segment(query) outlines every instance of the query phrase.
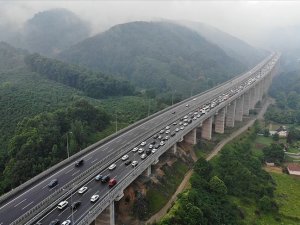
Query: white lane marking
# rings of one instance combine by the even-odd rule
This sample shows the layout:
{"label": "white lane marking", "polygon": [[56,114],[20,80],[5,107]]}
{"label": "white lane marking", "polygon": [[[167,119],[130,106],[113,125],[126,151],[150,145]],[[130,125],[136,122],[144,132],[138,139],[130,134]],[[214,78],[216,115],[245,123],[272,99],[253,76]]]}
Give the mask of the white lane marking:
{"label": "white lane marking", "polygon": [[73,176],[81,171],[79,170],[78,170],[71,175]]}
{"label": "white lane marking", "polygon": [[76,168],[73,168],[69,170],[64,174],[66,174],[74,170]]}
{"label": "white lane marking", "polygon": [[94,159],[94,160],[90,162],[93,163],[97,161],[99,159]]}
{"label": "white lane marking", "polygon": [[55,210],[57,209],[55,208],[52,210],[47,214],[38,221],[40,222],[41,221],[51,213]]}
{"label": "white lane marking", "polygon": [[94,157],[88,157],[90,158],[86,159],[86,161],[88,161]]}
{"label": "white lane marking", "polygon": [[60,212],[58,216],[60,216],[62,213],[68,209],[68,206],[66,206],[65,209]]}
{"label": "white lane marking", "polygon": [[109,147],[104,148],[102,151],[101,149],[102,152],[107,150]]}
{"label": "white lane marking", "polygon": [[[15,207],[16,207],[25,201],[27,200],[25,199],[23,200],[14,206]],[[0,223],[0,225],[1,225],[1,224]]]}
{"label": "white lane marking", "polygon": [[31,202],[22,208],[22,210],[23,210],[33,203],[33,201]]}

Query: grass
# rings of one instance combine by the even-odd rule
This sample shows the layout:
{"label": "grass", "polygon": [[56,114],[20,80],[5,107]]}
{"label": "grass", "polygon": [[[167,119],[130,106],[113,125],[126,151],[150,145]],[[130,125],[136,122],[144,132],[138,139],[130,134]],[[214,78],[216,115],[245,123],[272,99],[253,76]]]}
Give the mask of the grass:
{"label": "grass", "polygon": [[146,199],[148,200],[149,204],[149,214],[152,215],[157,212],[165,205],[176,190],[178,186],[182,180],[185,174],[188,170],[188,166],[181,161],[177,161],[171,166],[173,167],[165,166],[163,169],[165,173],[165,174],[160,181],[160,184],[153,187],[149,188],[146,195]]}
{"label": "grass", "polygon": [[275,181],[277,185],[277,188],[275,192],[275,198],[278,203],[280,207],[278,212],[286,217],[295,217],[299,219],[299,223],[297,224],[300,224],[300,177],[296,177],[285,174],[270,173],[272,177]]}

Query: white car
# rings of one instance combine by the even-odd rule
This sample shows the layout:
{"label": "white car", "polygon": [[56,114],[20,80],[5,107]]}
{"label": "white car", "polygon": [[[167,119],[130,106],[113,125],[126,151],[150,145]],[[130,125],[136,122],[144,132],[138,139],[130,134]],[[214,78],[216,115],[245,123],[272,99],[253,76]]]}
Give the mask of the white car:
{"label": "white car", "polygon": [[187,115],[182,118],[186,119],[188,118],[188,117]]}
{"label": "white car", "polygon": [[134,167],[138,165],[138,161],[133,161],[131,165]]}
{"label": "white car", "polygon": [[71,225],[71,220],[67,220],[65,221],[60,225]]}
{"label": "white car", "polygon": [[170,130],[166,130],[166,132],[164,133],[169,134],[170,132]]}
{"label": "white car", "polygon": [[154,148],[152,149],[152,153],[154,153],[158,150],[155,148]]}
{"label": "white car", "polygon": [[137,152],[138,151],[138,147],[136,147],[132,149],[132,152]]}
{"label": "white car", "polygon": [[147,153],[146,155],[145,153],[141,155],[141,159],[145,159],[147,157]]}
{"label": "white car", "polygon": [[145,146],[146,144],[145,140],[144,142],[141,143],[141,146]]}
{"label": "white car", "polygon": [[184,128],[184,126],[181,126],[180,129],[183,130]]}
{"label": "white car", "polygon": [[186,104],[186,107],[189,107],[189,104]]}
{"label": "white car", "polygon": [[153,147],[153,145],[151,143],[149,146],[149,149],[152,149]]}
{"label": "white car", "polygon": [[175,132],[179,132],[179,130],[181,129],[177,128],[176,127]]}
{"label": "white car", "polygon": [[168,125],[165,129],[167,130],[171,128],[169,127]]}
{"label": "white car", "polygon": [[124,155],[121,159],[124,161],[128,159],[130,157],[128,155]]}
{"label": "white car", "polygon": [[194,101],[198,98],[193,98],[193,102]]}
{"label": "white car", "polygon": [[161,141],[160,144],[162,146],[165,144],[164,141]]}
{"label": "white car", "polygon": [[113,165],[110,165],[108,169],[111,170],[115,169],[116,168],[116,164],[111,164]]}
{"label": "white car", "polygon": [[92,196],[90,200],[91,202],[95,202],[99,199],[99,195],[96,194]]}
{"label": "white car", "polygon": [[164,130],[160,130],[160,132],[158,133],[163,134],[164,132]]}
{"label": "white car", "polygon": [[57,208],[61,210],[65,208],[68,204],[68,201],[63,201],[59,203],[57,207]]}
{"label": "white car", "polygon": [[82,194],[87,191],[88,188],[85,186],[83,187],[81,187],[78,191],[79,194]]}
{"label": "white car", "polygon": [[169,138],[168,134],[167,136],[165,136],[164,140],[168,140]]}
{"label": "white car", "polygon": [[139,148],[138,153],[140,154],[144,152],[144,149],[143,148]]}
{"label": "white car", "polygon": [[173,124],[174,126],[177,125],[177,122],[174,122]]}

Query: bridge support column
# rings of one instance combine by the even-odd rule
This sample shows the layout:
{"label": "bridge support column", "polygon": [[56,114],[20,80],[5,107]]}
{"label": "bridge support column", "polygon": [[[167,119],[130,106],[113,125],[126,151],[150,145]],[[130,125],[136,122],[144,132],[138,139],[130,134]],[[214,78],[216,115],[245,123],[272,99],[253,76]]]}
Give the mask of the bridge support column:
{"label": "bridge support column", "polygon": [[175,143],[172,148],[173,149],[173,153],[176,154],[177,152],[177,143]]}
{"label": "bridge support column", "polygon": [[151,174],[151,166],[150,164],[147,168],[147,176],[149,177]]}
{"label": "bridge support column", "polygon": [[240,96],[236,101],[236,107],[235,120],[238,121],[242,121],[243,117],[244,99],[244,95]]}
{"label": "bridge support column", "polygon": [[112,201],[108,207],[97,217],[94,224],[97,225],[115,225],[115,216],[114,201]]}
{"label": "bridge support column", "polygon": [[211,140],[212,134],[212,117],[207,118],[204,122],[203,120],[202,126],[201,137],[204,139]]}
{"label": "bridge support column", "polygon": [[235,115],[236,106],[236,102],[234,99],[234,101],[230,103],[231,104],[227,106],[226,121],[226,126],[229,127],[234,127]]}
{"label": "bridge support column", "polygon": [[260,96],[260,101],[262,101],[264,93],[264,81],[263,78],[260,82],[260,95],[259,98]]}
{"label": "bridge support column", "polygon": [[255,87],[254,87],[250,89],[250,109],[254,109],[256,103],[255,98]]}
{"label": "bridge support column", "polygon": [[189,132],[189,133],[184,136],[184,141],[187,143],[194,145],[197,143],[196,140],[197,142],[196,137],[196,128],[194,129]]}
{"label": "bridge support column", "polygon": [[225,107],[219,110],[217,116],[216,114],[215,125],[215,131],[216,133],[220,133],[223,134],[224,132],[225,116]]}
{"label": "bridge support column", "polygon": [[256,84],[255,89],[255,102],[254,106],[255,108],[255,104],[259,101],[259,84]]}
{"label": "bridge support column", "polygon": [[244,99],[243,110],[243,114],[247,116],[249,115],[250,98],[250,93],[248,92],[247,91],[244,95]]}

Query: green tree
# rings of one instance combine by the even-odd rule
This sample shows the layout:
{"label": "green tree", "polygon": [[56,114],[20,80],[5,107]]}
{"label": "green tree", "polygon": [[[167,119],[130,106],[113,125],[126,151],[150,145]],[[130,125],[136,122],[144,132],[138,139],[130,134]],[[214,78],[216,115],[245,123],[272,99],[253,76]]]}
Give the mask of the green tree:
{"label": "green tree", "polygon": [[279,141],[279,134],[277,133],[276,132],[273,136],[273,140],[275,141]]}
{"label": "green tree", "polygon": [[227,193],[227,188],[223,181],[219,178],[216,176],[215,176],[211,178],[209,182],[209,186],[212,191],[218,194],[222,195],[226,195]]}

